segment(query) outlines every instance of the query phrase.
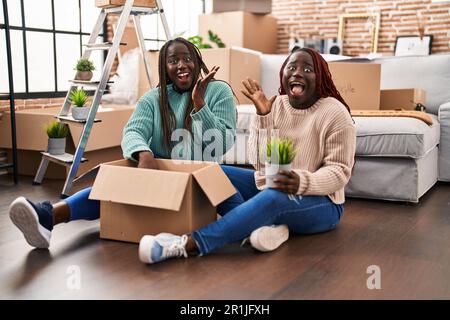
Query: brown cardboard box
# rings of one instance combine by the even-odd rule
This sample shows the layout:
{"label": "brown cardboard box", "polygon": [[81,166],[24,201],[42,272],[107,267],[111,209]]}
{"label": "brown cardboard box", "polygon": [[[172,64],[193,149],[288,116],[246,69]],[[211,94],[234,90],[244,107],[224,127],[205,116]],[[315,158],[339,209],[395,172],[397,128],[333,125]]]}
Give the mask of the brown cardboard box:
{"label": "brown cardboard box", "polygon": [[[240,11],[219,13],[205,14],[199,16],[199,35],[204,38],[204,42],[208,43],[208,29],[218,35],[227,47],[237,46],[254,50],[260,51],[264,53],[273,54],[277,52],[277,19],[270,15],[261,15]],[[216,45],[212,44],[213,48]]]}
{"label": "brown cardboard box", "polygon": [[[80,165],[77,175],[80,175],[99,164],[105,162],[123,158],[123,154],[120,146],[123,128],[134,110],[134,106],[119,106],[109,105],[99,109],[96,118],[103,121],[94,124],[87,143],[84,155],[88,160]],[[19,174],[35,176],[41,159],[41,151],[47,150],[48,139],[44,129],[45,124],[55,120],[54,116],[59,113],[60,107],[54,107],[43,109],[33,109],[16,111],[16,126]],[[7,149],[10,157],[11,145],[10,113],[6,111],[0,121],[0,147]],[[70,131],[70,135],[66,141],[66,152],[74,154],[83,129],[83,125],[78,123],[68,123]],[[44,178],[65,179],[68,173],[69,167],[58,165],[50,162]]]}
{"label": "brown cardboard box", "polygon": [[214,13],[236,11],[243,11],[253,13],[264,14],[268,14],[271,12],[272,4],[272,0],[212,0],[212,12]]}
{"label": "brown cardboard box", "polygon": [[[223,80],[229,83],[238,99],[240,104],[247,103],[251,103],[251,101],[243,95],[240,91],[242,87],[241,81],[248,77],[254,79],[260,79],[261,75],[261,62],[260,53],[256,51],[235,47],[231,48],[203,49],[201,51],[202,57],[209,70],[214,66],[221,66],[215,77],[217,79]],[[157,72],[158,58],[159,52],[148,52],[147,55],[150,62],[151,76],[153,87],[157,85],[159,80]],[[139,97],[149,90],[148,80],[141,60],[139,87]]]}
{"label": "brown cardboard box", "polygon": [[407,89],[391,89],[381,90],[380,97],[380,109],[383,110],[401,109],[408,110],[415,110],[416,103],[420,103],[426,107],[426,91],[422,89],[412,88]]}
{"label": "brown cardboard box", "polygon": [[[104,7],[108,8],[109,7],[122,6],[125,4],[126,0],[96,0],[95,3],[96,7]],[[156,1],[154,0],[135,0],[133,6],[138,7],[148,7],[152,8],[156,6]]]}
{"label": "brown cardboard box", "polygon": [[100,238],[138,243],[143,235],[167,232],[179,235],[191,232],[216,220],[216,213],[215,206],[232,195],[236,192],[233,186],[217,163],[207,162],[156,159],[159,170],[153,170],[136,168],[136,163],[128,160],[123,160],[102,164],[99,169],[92,188],[89,198],[101,201],[100,208]]}
{"label": "brown cardboard box", "polygon": [[338,90],[351,109],[358,110],[379,110],[380,106],[380,75],[381,69],[380,64],[371,63],[341,62],[331,62],[328,64],[334,82]]}

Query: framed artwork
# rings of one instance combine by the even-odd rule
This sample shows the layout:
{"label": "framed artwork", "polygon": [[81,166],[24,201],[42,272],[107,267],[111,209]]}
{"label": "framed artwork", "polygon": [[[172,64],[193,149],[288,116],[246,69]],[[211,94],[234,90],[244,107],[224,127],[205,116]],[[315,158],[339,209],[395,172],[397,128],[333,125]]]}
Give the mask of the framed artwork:
{"label": "framed artwork", "polygon": [[338,39],[343,42],[345,37],[345,30],[346,22],[350,20],[366,20],[373,25],[370,31],[371,42],[370,47],[371,53],[376,53],[378,44],[378,37],[380,26],[380,13],[378,12],[376,13],[350,14],[342,14],[340,17],[339,22]]}
{"label": "framed artwork", "polygon": [[421,40],[420,36],[414,36],[397,36],[394,51],[394,56],[404,56],[417,55],[422,56],[431,54],[432,41],[433,37],[432,35],[424,35]]}

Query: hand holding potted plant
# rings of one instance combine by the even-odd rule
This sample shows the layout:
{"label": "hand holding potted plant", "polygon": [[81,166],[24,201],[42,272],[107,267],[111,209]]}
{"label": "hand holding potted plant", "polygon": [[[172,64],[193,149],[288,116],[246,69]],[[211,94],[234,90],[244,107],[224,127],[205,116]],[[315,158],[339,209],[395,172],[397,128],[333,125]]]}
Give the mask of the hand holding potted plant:
{"label": "hand holding potted plant", "polygon": [[95,70],[95,66],[94,66],[93,62],[88,59],[80,58],[77,62],[75,68],[77,72],[75,78],[75,80],[91,81],[93,75],[92,71]]}
{"label": "hand holding potted plant", "polygon": [[291,164],[297,153],[297,150],[294,149],[293,143],[290,139],[286,139],[272,138],[267,144],[267,161],[265,167],[266,187],[273,187],[273,179],[275,178],[282,177],[278,173],[280,170],[291,171]]}
{"label": "hand holding potted plant", "polygon": [[86,120],[88,116],[89,112],[89,108],[86,104],[88,97],[87,93],[81,88],[82,89],[77,89],[71,92],[70,96],[69,98],[73,105],[72,108],[72,117],[77,120]]}
{"label": "hand holding potted plant", "polygon": [[67,124],[60,122],[55,120],[45,126],[45,130],[48,136],[48,153],[55,155],[60,155],[65,153],[66,139],[68,135],[69,131]]}

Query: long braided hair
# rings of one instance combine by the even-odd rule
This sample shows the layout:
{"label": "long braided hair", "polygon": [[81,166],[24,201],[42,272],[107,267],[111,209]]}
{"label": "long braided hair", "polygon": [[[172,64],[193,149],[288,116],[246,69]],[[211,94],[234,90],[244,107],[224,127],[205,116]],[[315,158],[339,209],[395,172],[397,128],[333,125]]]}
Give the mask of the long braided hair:
{"label": "long braided hair", "polygon": [[[190,94],[203,70],[204,76],[210,72],[203,61],[200,51],[195,45],[183,38],[179,37],[168,41],[164,44],[160,50],[158,71],[159,73],[159,82],[158,86],[159,88],[160,112],[161,116],[164,141],[164,146],[169,152],[171,149],[171,134],[175,128],[176,124],[176,121],[174,113],[170,105],[168,97],[167,86],[172,83],[167,74],[166,65],[167,52],[170,45],[178,42],[184,44],[187,48],[194,62],[194,71],[192,84],[189,90]],[[194,108],[194,104],[191,95],[184,116],[184,128],[191,132],[192,119],[191,119],[190,114]]]}
{"label": "long braided hair", "polygon": [[350,114],[350,109],[348,105],[342,97],[339,92],[336,88],[333,82],[331,74],[329,70],[327,62],[323,58],[316,50],[309,48],[295,48],[287,58],[284,62],[280,70],[279,74],[280,82],[280,86],[278,91],[280,95],[286,94],[282,82],[283,73],[284,69],[290,58],[292,54],[299,51],[303,51],[308,53],[312,57],[314,66],[314,71],[316,75],[316,91],[320,98],[333,97],[341,102],[347,109]]}

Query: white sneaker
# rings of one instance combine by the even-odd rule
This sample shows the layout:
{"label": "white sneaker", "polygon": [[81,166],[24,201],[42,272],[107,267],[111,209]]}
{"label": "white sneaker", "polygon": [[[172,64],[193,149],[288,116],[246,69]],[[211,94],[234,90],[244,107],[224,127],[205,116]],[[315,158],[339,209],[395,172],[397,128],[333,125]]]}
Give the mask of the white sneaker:
{"label": "white sneaker", "polygon": [[139,248],[139,257],[142,262],[150,264],[166,260],[166,259],[174,257],[179,257],[184,256],[186,259],[188,256],[186,250],[186,244],[188,240],[188,235],[179,236],[167,233],[161,233],[155,236],[149,235],[143,236],[140,241]]}
{"label": "white sneaker", "polygon": [[287,225],[274,225],[268,226],[261,227],[253,231],[250,236],[250,242],[253,247],[258,250],[264,252],[272,251],[279,247],[283,243],[288,239],[289,235],[289,230]]}
{"label": "white sneaker", "polygon": [[51,215],[51,205],[49,202],[37,203],[33,203],[25,198],[23,197],[19,197],[11,203],[9,210],[9,215],[11,220],[20,230],[23,234],[27,242],[32,246],[38,248],[48,248],[50,243],[51,231],[40,223],[39,219],[39,215],[43,216],[46,215],[48,220]]}

